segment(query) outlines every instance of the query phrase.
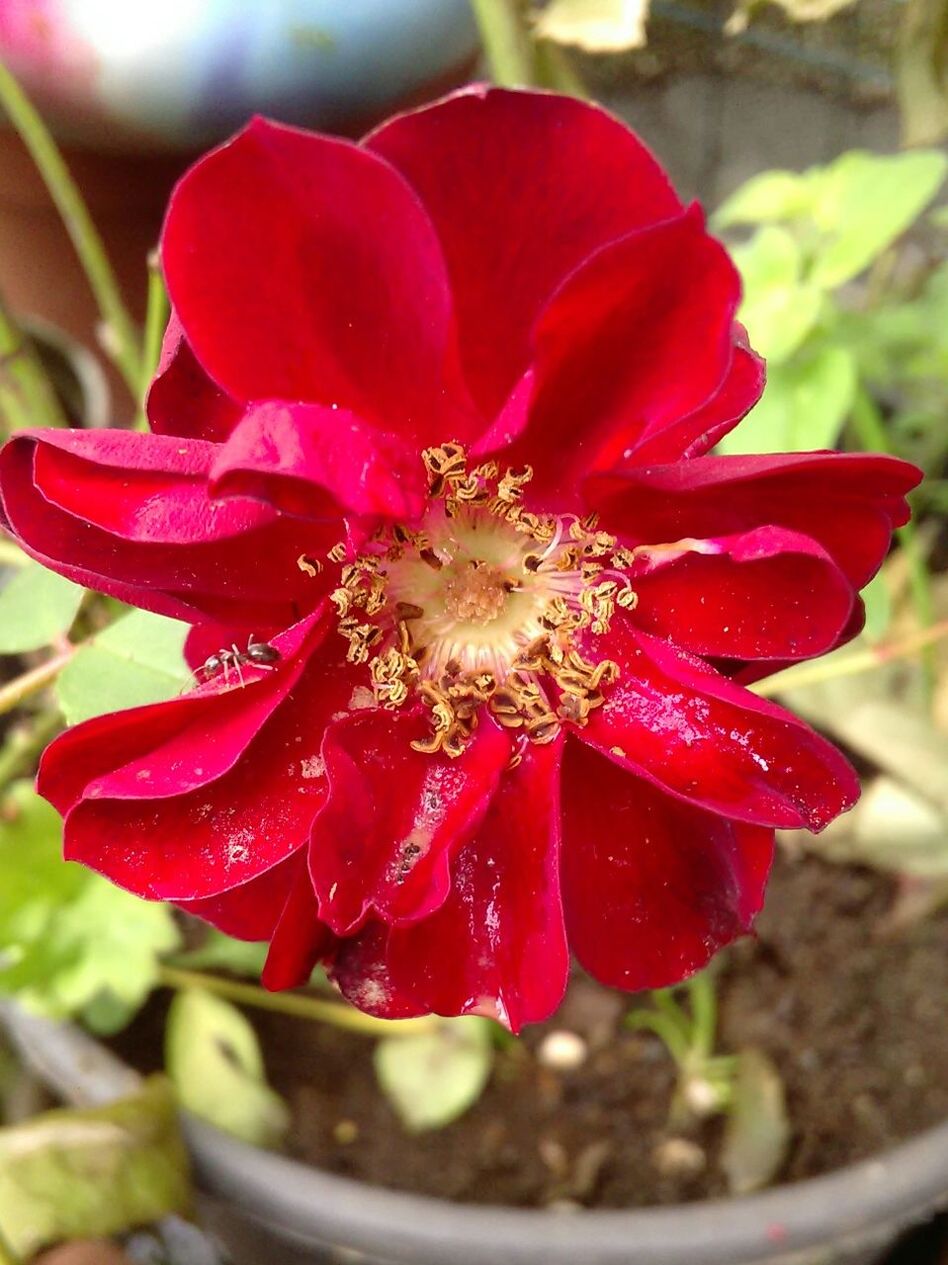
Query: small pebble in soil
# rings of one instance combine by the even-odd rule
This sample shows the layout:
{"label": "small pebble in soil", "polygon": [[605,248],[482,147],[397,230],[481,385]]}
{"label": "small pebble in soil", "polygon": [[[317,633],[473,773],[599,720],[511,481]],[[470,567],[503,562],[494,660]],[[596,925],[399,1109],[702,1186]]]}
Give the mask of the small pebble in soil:
{"label": "small pebble in soil", "polygon": [[707,1155],[703,1148],[692,1140],[677,1136],[667,1138],[655,1147],[652,1156],[655,1167],[662,1176],[672,1178],[681,1178],[697,1176],[704,1170],[707,1164]]}
{"label": "small pebble in soil", "polygon": [[338,1144],[344,1146],[350,1145],[357,1140],[360,1132],[358,1124],[354,1121],[350,1119],[340,1119],[333,1127],[332,1133],[334,1141]]}
{"label": "small pebble in soil", "polygon": [[572,1071],[580,1067],[586,1060],[588,1049],[586,1041],[576,1033],[565,1030],[554,1030],[544,1037],[537,1049],[537,1059],[542,1066],[557,1071]]}

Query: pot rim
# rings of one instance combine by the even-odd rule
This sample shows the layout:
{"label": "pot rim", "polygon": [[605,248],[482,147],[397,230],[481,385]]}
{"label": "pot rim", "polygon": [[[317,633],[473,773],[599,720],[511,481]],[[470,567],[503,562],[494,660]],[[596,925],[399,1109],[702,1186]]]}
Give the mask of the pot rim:
{"label": "pot rim", "polygon": [[[750,1195],[693,1203],[627,1210],[581,1210],[567,1212],[457,1203],[375,1186],[320,1170],[284,1155],[260,1150],[184,1112],[183,1124],[199,1186],[206,1194],[235,1204],[242,1217],[278,1239],[308,1248],[338,1245],[401,1265],[481,1265],[486,1259],[510,1265],[629,1265],[633,1250],[635,1265],[806,1265],[810,1252],[830,1246],[883,1247],[903,1228],[948,1205],[948,1120],[884,1152],[827,1174]],[[0,998],[0,1025],[38,1075],[70,1102],[103,1102],[135,1091],[141,1077],[97,1041],[73,1025],[53,1022]]]}
{"label": "pot rim", "polygon": [[580,1210],[561,1213],[490,1205],[467,1205],[375,1186],[320,1170],[280,1154],[258,1150],[191,1116],[184,1123],[200,1186],[210,1194],[236,1203],[245,1215],[275,1234],[307,1246],[335,1244],[413,1265],[481,1265],[491,1259],[511,1265],[628,1265],[632,1249],[636,1265],[692,1265],[700,1254],[701,1265],[735,1265],[740,1262],[789,1261],[801,1252],[834,1242],[885,1243],[902,1227],[922,1219],[948,1201],[948,1122],[937,1125],[881,1154],[820,1176],[754,1194],[704,1202],[627,1210]]}

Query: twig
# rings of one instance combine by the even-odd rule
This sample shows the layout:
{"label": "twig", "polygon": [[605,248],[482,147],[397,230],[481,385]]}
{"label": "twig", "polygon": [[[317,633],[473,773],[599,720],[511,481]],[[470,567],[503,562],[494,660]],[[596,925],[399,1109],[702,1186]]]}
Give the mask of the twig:
{"label": "twig", "polygon": [[48,129],[10,71],[0,61],[0,104],[32,157],[60,214],[97,302],[108,334],[108,350],[122,374],[131,392],[137,398],[142,375],[141,355],[136,328],[122,300],[118,284],[101,240],[82,197]]}
{"label": "twig", "polygon": [[492,80],[499,85],[511,87],[529,85],[535,82],[535,63],[533,46],[525,29],[516,0],[470,0],[473,13],[479,29],[483,48],[489,67]]}
{"label": "twig", "polygon": [[71,660],[79,647],[79,644],[72,644],[35,668],[29,670],[0,687],[0,715],[7,713],[52,683]]}
{"label": "twig", "polygon": [[159,983],[174,989],[200,988],[237,1003],[305,1019],[328,1023],[341,1029],[373,1037],[407,1036],[436,1030],[443,1021],[433,1016],[392,1021],[375,1018],[343,1003],[290,993],[271,993],[259,986],[228,979],[220,976],[162,966],[159,970]]}

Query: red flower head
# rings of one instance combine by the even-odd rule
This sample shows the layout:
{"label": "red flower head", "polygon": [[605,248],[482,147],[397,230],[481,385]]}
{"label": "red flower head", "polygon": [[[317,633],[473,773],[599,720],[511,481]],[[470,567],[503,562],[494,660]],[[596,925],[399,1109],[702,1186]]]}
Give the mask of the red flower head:
{"label": "red flower head", "polygon": [[319,958],[357,1006],[381,1014],[490,1012],[514,1028],[550,1014],[564,992],[570,949],[597,979],[629,990],[670,984],[702,966],[716,949],[747,929],[760,906],[776,826],[820,828],[855,801],[858,783],[840,754],[798,720],[736,682],[840,645],[860,626],[858,590],[879,567],[917,471],[885,457],[808,453],[752,458],[706,455],[759,397],[763,371],[735,320],[739,277],[696,206],[683,207],[654,159],[624,126],[597,108],[555,95],[473,89],[390,121],[358,145],[258,121],[193,167],[174,192],[161,247],[174,316],[150,400],[152,434],[35,432],[18,436],[3,453],[3,494],[8,521],[29,552],[63,574],[135,604],[190,621],[198,684],[174,701],[95,719],[63,735],[44,756],[40,788],[65,815],[66,853],[143,896],[173,901],[238,936],[271,941],[265,980],[274,988],[302,982]]}

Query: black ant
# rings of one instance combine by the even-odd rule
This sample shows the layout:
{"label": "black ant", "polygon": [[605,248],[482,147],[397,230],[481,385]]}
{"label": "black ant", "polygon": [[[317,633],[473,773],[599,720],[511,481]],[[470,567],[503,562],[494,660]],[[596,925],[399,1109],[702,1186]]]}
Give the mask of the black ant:
{"label": "black ant", "polygon": [[245,685],[242,669],[243,665],[252,666],[269,672],[281,657],[278,649],[268,643],[255,641],[251,633],[245,650],[240,650],[236,644],[221,649],[209,656],[196,672],[204,682],[222,674],[225,685],[229,683],[230,673],[234,670],[241,688]]}

